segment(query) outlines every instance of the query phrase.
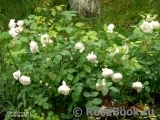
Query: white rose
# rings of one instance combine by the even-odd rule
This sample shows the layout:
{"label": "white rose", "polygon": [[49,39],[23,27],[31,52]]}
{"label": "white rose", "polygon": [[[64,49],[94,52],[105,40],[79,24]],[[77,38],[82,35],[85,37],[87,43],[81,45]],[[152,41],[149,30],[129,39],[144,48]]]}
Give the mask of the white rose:
{"label": "white rose", "polygon": [[21,76],[19,79],[20,83],[24,85],[30,85],[31,83],[30,77],[25,76]]}
{"label": "white rose", "polygon": [[45,83],[45,86],[48,86],[48,83]]}
{"label": "white rose", "polygon": [[49,40],[50,39],[48,34],[47,33],[43,35],[41,35],[41,42],[42,44],[46,44]]}
{"label": "white rose", "polygon": [[21,27],[24,25],[24,21],[23,20],[19,20],[17,23],[18,26]]}
{"label": "white rose", "polygon": [[23,27],[16,27],[15,29],[17,33],[19,33],[23,31]]}
{"label": "white rose", "polygon": [[114,72],[110,69],[106,68],[103,68],[102,71],[102,76],[105,78],[112,76]]}
{"label": "white rose", "polygon": [[29,45],[30,45],[30,49],[33,54],[39,52],[37,43],[35,41],[31,41]]}
{"label": "white rose", "polygon": [[89,62],[95,62],[97,57],[93,52],[90,53],[86,56],[88,57],[86,57]]}
{"label": "white rose", "polygon": [[139,93],[143,90],[140,88],[136,90],[138,91],[137,92]]}
{"label": "white rose", "polygon": [[17,27],[16,26],[15,20],[13,19],[11,19],[8,26],[9,26],[10,29]]}
{"label": "white rose", "polygon": [[70,90],[70,88],[66,85],[65,81],[63,81],[61,86],[58,88],[58,92],[64,95],[68,95]]}
{"label": "white rose", "polygon": [[113,30],[115,26],[114,24],[109,24],[107,28],[107,32],[109,33],[113,33]]}
{"label": "white rose", "polygon": [[75,44],[75,49],[79,50],[80,53],[82,53],[84,49],[84,47],[83,43],[79,42]]}
{"label": "white rose", "polygon": [[17,81],[20,76],[21,76],[21,72],[19,70],[13,73],[13,76]]}
{"label": "white rose", "polygon": [[123,76],[122,75],[121,73],[114,73],[112,76],[112,78],[113,82],[117,82],[121,80]]}
{"label": "white rose", "polygon": [[160,28],[160,23],[157,21],[154,21],[150,22],[150,23],[154,29]]}
{"label": "white rose", "polygon": [[50,44],[53,43],[53,40],[49,39],[48,43]]}
{"label": "white rose", "polygon": [[18,33],[17,33],[15,28],[11,28],[9,31],[9,34],[14,38],[18,36]]}
{"label": "white rose", "polygon": [[96,83],[96,89],[97,91],[101,91],[102,89],[105,85],[106,84],[105,79],[102,79],[102,84],[101,85],[98,83]]}
{"label": "white rose", "polygon": [[132,84],[132,88],[137,89],[142,89],[142,83],[140,82],[135,82],[133,83]]}
{"label": "white rose", "polygon": [[152,24],[146,21],[144,21],[142,25],[139,27],[141,28],[143,32],[148,33],[152,33],[153,29],[153,28]]}

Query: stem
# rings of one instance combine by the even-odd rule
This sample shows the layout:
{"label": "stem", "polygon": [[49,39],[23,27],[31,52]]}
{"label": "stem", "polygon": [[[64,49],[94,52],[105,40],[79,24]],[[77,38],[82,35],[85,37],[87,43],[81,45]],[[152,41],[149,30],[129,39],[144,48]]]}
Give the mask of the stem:
{"label": "stem", "polygon": [[13,57],[12,56],[9,50],[8,46],[7,45],[7,50],[13,62],[16,69],[18,70],[18,68]]}

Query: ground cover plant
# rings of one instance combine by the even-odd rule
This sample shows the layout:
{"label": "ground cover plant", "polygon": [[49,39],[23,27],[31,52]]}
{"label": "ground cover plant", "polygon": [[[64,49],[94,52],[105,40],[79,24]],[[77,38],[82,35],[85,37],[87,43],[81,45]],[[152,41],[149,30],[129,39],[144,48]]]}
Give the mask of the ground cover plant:
{"label": "ground cover plant", "polygon": [[[147,114],[142,116],[146,119],[156,119],[158,116],[158,106],[154,107],[154,99],[151,95],[154,93],[159,93],[160,88],[159,85],[159,70],[160,72],[159,61],[160,48],[159,41],[160,36],[159,33],[160,25],[158,21],[159,17],[155,14],[139,14],[137,20],[134,25],[127,24],[130,28],[130,32],[126,34],[120,32],[114,21],[103,21],[103,24],[100,24],[98,30],[97,27],[90,24],[85,19],[79,19],[76,11],[67,11],[64,5],[59,5],[50,7],[52,4],[50,2],[40,7],[35,8],[35,14],[31,14],[23,19],[19,19],[13,18],[8,21],[6,30],[1,31],[0,36],[0,60],[1,64],[0,68],[1,92],[0,94],[1,98],[0,110],[5,113],[5,119],[15,118],[16,119],[41,120],[48,119],[97,119],[101,116],[86,116],[85,112],[80,116],[76,117],[73,113],[73,109],[76,107],[80,107],[84,112],[88,106],[89,107],[96,110],[105,108],[118,107],[125,109],[136,107],[140,114],[142,112],[140,111],[153,109],[155,113],[151,115]],[[25,112],[26,116],[21,117],[16,114],[21,112]],[[117,116],[117,119],[123,119],[122,116]],[[140,118],[140,116],[136,116],[136,119]]]}

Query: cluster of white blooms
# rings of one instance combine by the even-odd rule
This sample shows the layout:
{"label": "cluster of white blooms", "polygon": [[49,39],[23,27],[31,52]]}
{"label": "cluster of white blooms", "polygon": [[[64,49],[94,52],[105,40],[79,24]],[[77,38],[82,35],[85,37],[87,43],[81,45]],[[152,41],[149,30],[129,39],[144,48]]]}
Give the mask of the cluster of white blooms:
{"label": "cluster of white blooms", "polygon": [[17,21],[17,24],[14,19],[11,19],[8,26],[9,26],[10,30],[9,29],[9,34],[14,38],[20,34],[23,30],[24,21],[22,20]]}
{"label": "cluster of white blooms", "polygon": [[115,25],[111,23],[111,24],[108,25],[107,29],[107,33],[113,33],[113,28],[114,30]]}
{"label": "cluster of white blooms", "polygon": [[112,76],[112,80],[113,82],[117,82],[121,80],[123,76],[122,75],[121,73],[114,73]]}
{"label": "cluster of white blooms", "polygon": [[107,68],[103,68],[102,71],[102,76],[105,78],[111,77],[113,74],[114,73],[113,70]]}
{"label": "cluster of white blooms", "polygon": [[83,52],[85,47],[84,47],[83,43],[79,42],[75,44],[75,49],[79,50],[80,54],[81,53]]}
{"label": "cluster of white blooms", "polygon": [[19,79],[19,82],[24,85],[30,85],[31,83],[30,77],[25,76],[21,76],[21,72],[19,70],[13,73],[13,77],[17,80]]}
{"label": "cluster of white blooms", "polygon": [[143,87],[142,83],[140,82],[136,82],[132,83],[132,88],[136,89],[138,93],[141,92],[141,91]]}
{"label": "cluster of white blooms", "polygon": [[30,47],[31,53],[35,54],[35,53],[39,52],[37,43],[34,41],[32,41],[29,43]]}
{"label": "cluster of white blooms", "polygon": [[65,81],[62,81],[62,85],[58,88],[58,92],[64,95],[68,95],[70,90],[71,89],[67,86]]}
{"label": "cluster of white blooms", "polygon": [[106,78],[111,77],[113,82],[117,82],[121,80],[123,76],[122,75],[121,73],[114,73],[113,70],[107,68],[103,68],[102,71],[102,77]]}
{"label": "cluster of white blooms", "polygon": [[150,22],[144,21],[140,27],[143,32],[148,33],[152,33],[153,31],[153,29],[157,29],[160,28],[160,23],[157,21],[152,21]]}
{"label": "cluster of white blooms", "polygon": [[89,62],[96,62],[97,57],[93,52],[93,51],[86,56],[88,57],[86,57]]}
{"label": "cluster of white blooms", "polygon": [[53,39],[52,41],[47,33],[40,36],[42,37],[40,38],[42,46],[45,47],[46,47],[47,44],[52,44],[53,43]]}
{"label": "cluster of white blooms", "polygon": [[101,85],[98,83],[96,83],[96,89],[97,91],[101,91],[102,89],[105,85],[106,84],[105,79],[102,79],[102,84]]}

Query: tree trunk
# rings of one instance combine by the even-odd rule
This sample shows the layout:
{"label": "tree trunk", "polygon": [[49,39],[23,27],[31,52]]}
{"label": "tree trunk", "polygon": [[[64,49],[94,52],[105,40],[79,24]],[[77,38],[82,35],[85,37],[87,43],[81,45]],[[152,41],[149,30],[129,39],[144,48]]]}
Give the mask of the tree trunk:
{"label": "tree trunk", "polygon": [[100,13],[100,0],[68,0],[68,3],[71,9],[74,10],[78,11],[80,15],[80,16],[85,17],[94,17],[99,15]]}

